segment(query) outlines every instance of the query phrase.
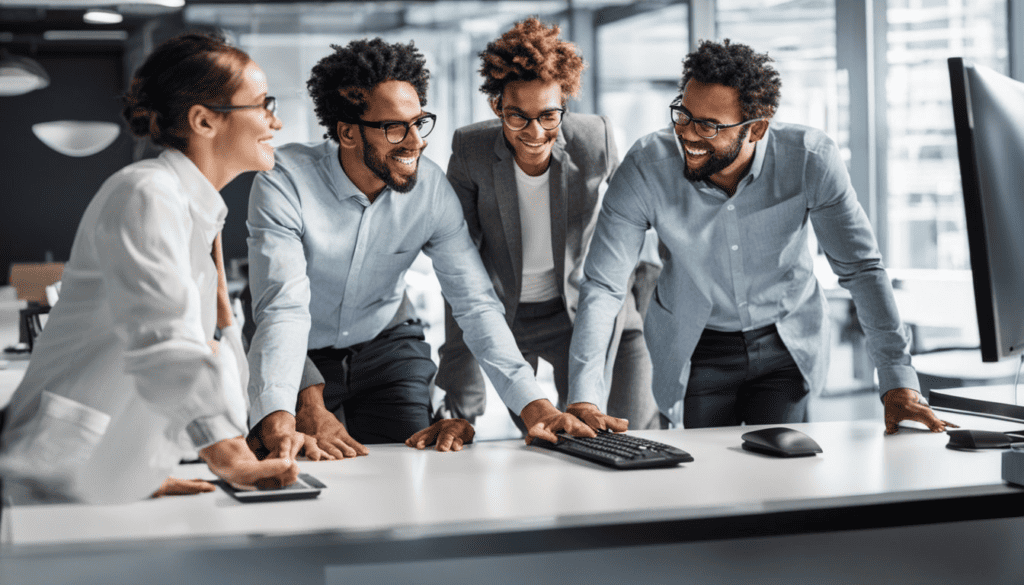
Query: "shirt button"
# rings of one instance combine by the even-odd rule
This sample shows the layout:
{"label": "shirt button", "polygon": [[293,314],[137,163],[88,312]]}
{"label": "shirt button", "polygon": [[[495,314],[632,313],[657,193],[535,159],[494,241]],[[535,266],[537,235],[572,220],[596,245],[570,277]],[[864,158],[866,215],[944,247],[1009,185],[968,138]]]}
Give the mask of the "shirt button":
{"label": "shirt button", "polygon": [[731,248],[734,251],[738,250],[739,246],[737,245],[732,245]]}
{"label": "shirt button", "polygon": [[345,331],[343,332],[342,333],[343,336],[348,336],[349,334],[349,332],[347,331]]}
{"label": "shirt button", "polygon": [[727,206],[727,210],[733,211],[735,208],[733,204],[731,204]]}

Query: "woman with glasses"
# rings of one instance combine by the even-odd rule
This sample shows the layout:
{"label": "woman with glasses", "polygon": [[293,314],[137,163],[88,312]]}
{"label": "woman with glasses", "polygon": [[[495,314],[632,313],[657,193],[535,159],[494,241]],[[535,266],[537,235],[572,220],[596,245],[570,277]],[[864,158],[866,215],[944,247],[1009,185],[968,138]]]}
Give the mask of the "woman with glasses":
{"label": "woman with glasses", "polygon": [[0,443],[0,471],[15,502],[75,500],[113,502],[128,501],[152,495],[195,493],[215,489],[211,483],[167,477],[181,459],[196,451],[216,475],[233,484],[279,486],[295,482],[298,471],[293,459],[303,445],[316,458],[315,443],[298,434],[292,437],[291,458],[259,462],[244,440],[246,362],[228,302],[219,235],[228,211],[218,191],[241,172],[272,168],[274,160],[270,141],[283,124],[274,116],[274,98],[268,97],[266,76],[246,54],[213,34],[183,34],[160,45],[139,68],[124,99],[123,113],[133,134],[166,148],[158,157],[129,165],[106,180],[84,213],[64,272],[60,297],[34,347],[30,365],[9,406]]}
{"label": "woman with glasses", "polygon": [[[559,39],[559,29],[531,18],[517,24],[481,52],[483,87],[498,119],[456,130],[447,175],[461,201],[469,229],[489,273],[521,352],[536,372],[539,357],[552,364],[560,408],[564,408],[568,387],[569,353],[583,264],[606,184],[619,162],[608,119],[596,116],[566,113],[567,98],[578,96],[584,64],[574,45]],[[631,429],[656,428],[659,420],[651,392],[650,359],[642,336],[642,320],[632,293],[617,318],[617,327],[608,349],[610,371],[605,371],[609,412],[629,420]],[[437,385],[447,390],[446,403],[451,415],[472,420],[485,410],[485,386],[478,365],[462,341],[462,332],[446,306],[446,342],[441,349]]]}

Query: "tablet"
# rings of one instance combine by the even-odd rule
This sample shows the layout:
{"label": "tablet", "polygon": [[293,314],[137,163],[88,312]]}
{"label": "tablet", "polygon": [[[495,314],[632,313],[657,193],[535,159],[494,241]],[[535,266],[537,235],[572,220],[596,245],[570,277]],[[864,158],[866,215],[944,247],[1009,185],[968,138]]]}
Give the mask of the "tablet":
{"label": "tablet", "polygon": [[281,488],[261,488],[249,490],[237,488],[222,480],[215,482],[224,490],[240,502],[246,503],[296,500],[316,498],[326,486],[309,474],[301,473],[295,483]]}

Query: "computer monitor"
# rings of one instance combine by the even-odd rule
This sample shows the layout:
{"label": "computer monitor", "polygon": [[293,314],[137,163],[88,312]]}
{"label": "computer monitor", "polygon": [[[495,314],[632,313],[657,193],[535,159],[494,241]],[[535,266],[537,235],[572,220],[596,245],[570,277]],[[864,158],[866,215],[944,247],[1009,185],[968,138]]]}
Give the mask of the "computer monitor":
{"label": "computer monitor", "polygon": [[992,362],[1024,352],[1024,83],[984,67],[965,63],[962,58],[949,58],[948,62],[952,94],[952,102],[963,190],[964,205],[982,357],[983,361]]}

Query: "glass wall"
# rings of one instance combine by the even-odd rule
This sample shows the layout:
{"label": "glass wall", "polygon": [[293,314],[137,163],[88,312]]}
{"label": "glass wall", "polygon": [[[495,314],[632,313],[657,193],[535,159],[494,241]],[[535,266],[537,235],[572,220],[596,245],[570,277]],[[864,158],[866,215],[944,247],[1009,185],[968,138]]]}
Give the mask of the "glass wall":
{"label": "glass wall", "polygon": [[970,269],[956,141],[952,113],[947,58],[962,57],[975,64],[991,68],[1004,74],[1008,74],[1006,0],[889,0],[888,20],[888,100],[889,156],[888,163],[889,265],[898,268],[940,269]]}

